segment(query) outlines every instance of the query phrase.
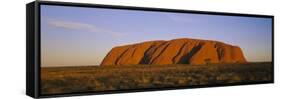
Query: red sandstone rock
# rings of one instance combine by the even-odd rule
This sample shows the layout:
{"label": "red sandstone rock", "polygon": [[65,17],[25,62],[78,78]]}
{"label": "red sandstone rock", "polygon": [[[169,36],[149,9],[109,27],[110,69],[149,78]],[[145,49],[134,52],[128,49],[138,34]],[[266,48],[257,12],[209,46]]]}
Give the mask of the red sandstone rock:
{"label": "red sandstone rock", "polygon": [[140,43],[129,45],[114,47],[107,55],[102,62],[101,65],[123,65],[146,64],[155,64],[159,65],[168,64],[195,64],[218,63],[246,63],[246,58],[245,60],[242,50],[238,46],[234,46],[220,42],[216,41],[204,40],[192,39],[184,38],[182,39],[176,39],[168,41],[152,41]]}

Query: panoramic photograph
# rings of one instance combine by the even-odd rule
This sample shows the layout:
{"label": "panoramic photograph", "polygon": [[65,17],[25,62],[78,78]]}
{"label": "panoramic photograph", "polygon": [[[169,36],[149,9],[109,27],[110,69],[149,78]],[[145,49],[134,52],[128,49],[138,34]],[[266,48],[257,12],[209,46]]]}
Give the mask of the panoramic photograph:
{"label": "panoramic photograph", "polygon": [[165,88],[171,88],[203,86],[210,86],[240,84],[247,84],[263,82],[269,82],[273,80],[272,45],[272,19],[270,18],[239,16],[201,14],[132,10],[101,8],[80,7],[68,6],[41,5],[40,13],[41,53],[40,90],[42,95],[46,95],[89,92],[99,92],[152,89]]}

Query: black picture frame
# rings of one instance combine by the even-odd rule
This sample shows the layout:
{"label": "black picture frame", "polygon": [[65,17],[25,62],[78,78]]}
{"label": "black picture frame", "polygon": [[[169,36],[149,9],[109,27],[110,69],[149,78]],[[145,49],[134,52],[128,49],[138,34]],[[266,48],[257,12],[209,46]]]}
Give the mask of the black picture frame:
{"label": "black picture frame", "polygon": [[[261,84],[274,83],[274,16],[272,15],[245,14],[237,13],[215,12],[204,11],[184,10],[175,9],[155,8],[140,7],[126,6],[104,5],[98,4],[74,3],[66,2],[42,1],[33,1],[35,2],[28,3],[26,6],[26,94],[29,96],[36,98],[42,98],[68,96],[88,95],[105,94],[120,93],[137,92],[148,91],[171,90],[178,89],[195,88],[214,87],[227,86],[244,85]],[[95,92],[81,92],[61,94],[46,95],[42,95],[40,91],[40,63],[41,65],[40,58],[40,51],[41,53],[40,45],[41,41],[40,36],[40,6],[42,5],[47,5],[70,6],[84,7],[95,8],[117,9],[130,10],[152,11],[161,12],[187,13],[202,14],[212,15],[233,16],[253,17],[264,18],[271,18],[272,20],[272,69],[272,73],[273,79],[270,81],[261,82],[241,83],[226,84],[206,85],[199,85],[183,87],[161,88],[138,89],[130,90],[107,91]]]}

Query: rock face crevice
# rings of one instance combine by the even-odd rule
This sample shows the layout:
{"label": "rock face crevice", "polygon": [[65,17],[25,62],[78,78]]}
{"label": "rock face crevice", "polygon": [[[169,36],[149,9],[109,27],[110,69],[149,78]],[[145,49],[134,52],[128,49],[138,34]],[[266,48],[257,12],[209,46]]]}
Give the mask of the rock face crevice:
{"label": "rock face crevice", "polygon": [[106,56],[103,60],[101,64],[102,66],[113,65],[125,65],[148,64],[155,64],[159,65],[170,64],[191,64],[195,65],[211,63],[243,63],[247,62],[240,47],[231,45],[216,41],[183,38],[181,39],[176,39],[168,41],[151,41],[122,46],[113,47],[110,52]]}

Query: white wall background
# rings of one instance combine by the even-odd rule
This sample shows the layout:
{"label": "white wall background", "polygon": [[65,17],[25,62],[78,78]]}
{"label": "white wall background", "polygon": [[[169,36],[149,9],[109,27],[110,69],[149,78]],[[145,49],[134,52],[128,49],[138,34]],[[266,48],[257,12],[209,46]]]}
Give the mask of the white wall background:
{"label": "white wall background", "polygon": [[[281,84],[280,79],[281,71],[281,52],[280,54],[281,46],[278,44],[281,43],[280,25],[281,21],[281,17],[280,4],[279,0],[80,0],[78,2],[91,3],[104,4],[133,6],[166,8],[177,9],[197,10],[208,11],[231,12],[237,13],[260,14],[267,14],[275,16],[275,83],[273,84],[238,86],[227,87],[205,88],[193,89],[175,90],[163,91],[145,92],[133,93],[113,94],[89,96],[68,97],[64,99],[109,99],[113,98],[118,99],[143,99],[147,98],[156,99],[183,99],[187,98],[191,99],[196,98],[223,99],[238,99],[236,98],[250,99],[281,98]],[[25,4],[33,0],[1,0],[0,11],[0,99],[29,99],[31,98],[25,95]],[[58,0],[61,1],[77,1],[79,0]]]}

